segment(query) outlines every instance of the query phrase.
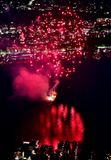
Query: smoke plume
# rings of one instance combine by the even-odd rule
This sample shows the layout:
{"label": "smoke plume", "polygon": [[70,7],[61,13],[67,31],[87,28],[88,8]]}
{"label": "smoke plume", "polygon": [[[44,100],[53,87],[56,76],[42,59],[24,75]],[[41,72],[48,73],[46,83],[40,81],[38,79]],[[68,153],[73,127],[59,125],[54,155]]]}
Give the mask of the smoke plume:
{"label": "smoke plume", "polygon": [[34,100],[38,99],[37,100],[43,99],[41,100],[45,99],[46,96],[49,88],[49,83],[47,77],[46,77],[42,75],[38,75],[34,73],[32,73],[25,68],[20,68],[19,73],[15,78],[13,82],[13,85],[15,93],[17,96],[26,97],[30,99]]}

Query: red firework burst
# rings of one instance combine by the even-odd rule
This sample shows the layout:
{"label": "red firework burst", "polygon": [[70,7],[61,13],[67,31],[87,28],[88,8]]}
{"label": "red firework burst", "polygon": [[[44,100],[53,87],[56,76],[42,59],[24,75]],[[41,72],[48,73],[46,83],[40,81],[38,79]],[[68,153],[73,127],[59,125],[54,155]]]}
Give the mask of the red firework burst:
{"label": "red firework burst", "polygon": [[83,56],[83,51],[85,43],[85,36],[84,31],[85,25],[84,23],[70,7],[66,7],[68,8],[62,8],[55,9],[52,11],[46,13],[46,12],[42,13],[40,17],[39,15],[34,22],[29,26],[21,27],[19,27],[20,34],[19,35],[20,48],[24,48],[24,50],[28,53],[32,53],[34,57],[34,62],[31,61],[31,64],[35,66],[37,73],[45,74],[46,75],[50,78],[58,79],[59,78],[64,76],[68,77],[71,73],[75,72],[75,69],[77,65],[81,63],[81,59]]}

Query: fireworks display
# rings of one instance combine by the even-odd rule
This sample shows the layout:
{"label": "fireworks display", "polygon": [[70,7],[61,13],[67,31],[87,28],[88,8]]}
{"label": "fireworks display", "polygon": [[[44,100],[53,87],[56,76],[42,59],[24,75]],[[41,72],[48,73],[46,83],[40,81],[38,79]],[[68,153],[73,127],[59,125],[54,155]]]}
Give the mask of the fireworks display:
{"label": "fireworks display", "polygon": [[[44,154],[49,159],[104,159],[104,153],[110,152],[110,142],[111,136],[110,127],[110,110],[111,102],[110,98],[111,84],[110,86],[111,76],[110,72],[111,64],[111,9],[109,0],[98,1],[75,1],[67,0],[54,1],[40,0],[18,1],[12,0],[6,1],[0,0],[0,71],[1,75],[0,92],[1,116],[1,143],[0,148],[4,155],[3,160],[8,158],[13,159],[45,159]],[[19,152],[19,157],[11,157],[14,149],[22,140],[29,141],[28,147],[25,151],[25,144],[18,148],[17,155]],[[38,148],[34,147],[36,140],[42,142],[38,144]],[[106,158],[111,159],[110,154],[106,154]],[[68,144],[70,148],[68,150],[66,144]],[[47,154],[51,150],[51,156]]]}
{"label": "fireworks display", "polygon": [[[49,78],[58,79],[65,76],[68,77],[71,73],[75,72],[75,69],[77,65],[81,63],[81,60],[83,56],[84,52],[83,50],[85,45],[85,39],[86,37],[84,31],[85,25],[84,23],[70,7],[55,9],[53,11],[47,12],[43,12],[40,17],[39,15],[34,22],[29,25],[31,26],[18,26],[19,34],[18,38],[15,41],[16,50],[22,48],[20,49],[27,53],[27,54],[31,53],[32,55],[32,60],[30,60],[30,65],[35,66],[36,70],[37,73],[44,74]],[[34,58],[34,63],[33,61]]]}

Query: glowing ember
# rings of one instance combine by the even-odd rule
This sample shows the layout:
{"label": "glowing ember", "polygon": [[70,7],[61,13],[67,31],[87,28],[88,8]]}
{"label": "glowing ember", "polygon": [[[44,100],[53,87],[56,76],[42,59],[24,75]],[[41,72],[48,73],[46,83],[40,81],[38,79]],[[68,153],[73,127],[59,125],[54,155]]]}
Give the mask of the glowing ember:
{"label": "glowing ember", "polygon": [[53,91],[46,96],[46,100],[49,101],[53,102],[56,98],[57,94],[56,91]]}
{"label": "glowing ember", "polygon": [[56,89],[59,83],[59,81],[57,79],[54,83],[53,87],[50,89],[46,97],[47,102],[48,101],[51,101],[52,102],[56,99],[57,95]]}

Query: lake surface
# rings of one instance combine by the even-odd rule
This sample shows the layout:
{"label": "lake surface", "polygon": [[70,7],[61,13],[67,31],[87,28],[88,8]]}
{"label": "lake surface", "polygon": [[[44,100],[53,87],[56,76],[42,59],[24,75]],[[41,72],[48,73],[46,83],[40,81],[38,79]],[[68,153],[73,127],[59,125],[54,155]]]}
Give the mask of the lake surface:
{"label": "lake surface", "polygon": [[25,115],[20,128],[19,133],[19,139],[28,140],[30,140],[29,141],[33,139],[35,140],[39,139],[42,144],[46,144],[51,145],[55,148],[57,147],[57,143],[61,140],[67,140],[72,142],[73,141],[82,142],[84,135],[84,125],[80,114],[77,112],[76,111],[74,107],[69,107],[66,105],[61,104],[59,105],[52,105],[36,106],[29,109],[28,111]]}

